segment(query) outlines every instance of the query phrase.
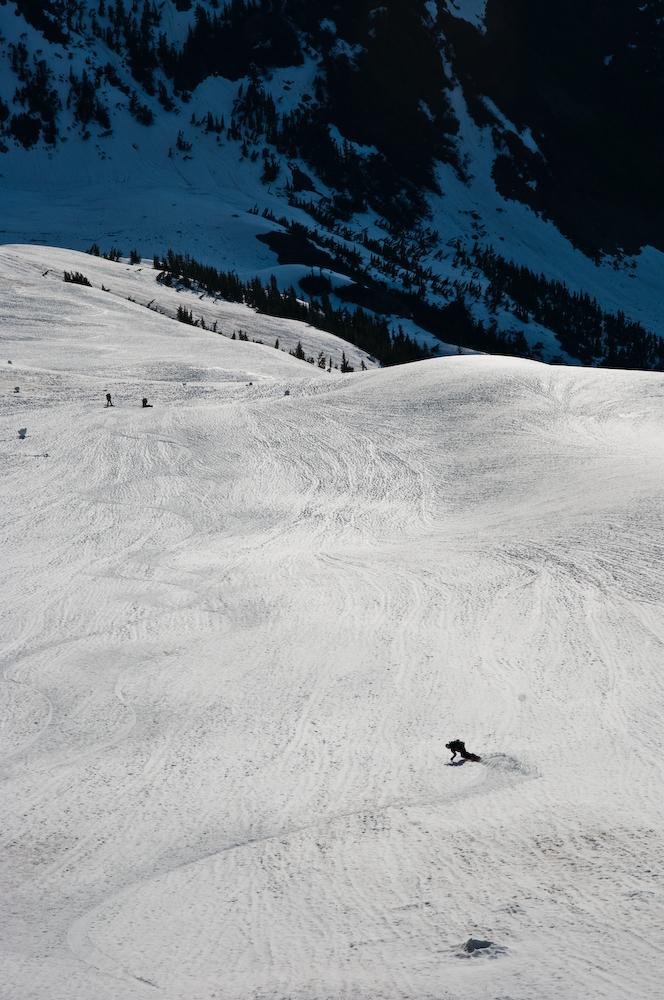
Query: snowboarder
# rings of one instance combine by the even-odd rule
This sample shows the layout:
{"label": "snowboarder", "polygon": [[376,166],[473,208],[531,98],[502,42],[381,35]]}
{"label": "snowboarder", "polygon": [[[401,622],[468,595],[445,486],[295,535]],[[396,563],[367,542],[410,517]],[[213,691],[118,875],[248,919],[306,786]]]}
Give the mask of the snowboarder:
{"label": "snowboarder", "polygon": [[148,404],[148,401],[146,397],[142,397],[142,407],[145,408],[151,408],[152,404]]}
{"label": "snowboarder", "polygon": [[445,746],[452,751],[452,756],[451,760],[454,761],[456,755],[458,752],[463,759],[479,762],[481,759],[480,757],[467,751],[464,742],[459,740],[453,740]]}
{"label": "snowboarder", "polygon": [[108,393],[106,395],[106,407],[113,406],[111,395],[112,394]]}

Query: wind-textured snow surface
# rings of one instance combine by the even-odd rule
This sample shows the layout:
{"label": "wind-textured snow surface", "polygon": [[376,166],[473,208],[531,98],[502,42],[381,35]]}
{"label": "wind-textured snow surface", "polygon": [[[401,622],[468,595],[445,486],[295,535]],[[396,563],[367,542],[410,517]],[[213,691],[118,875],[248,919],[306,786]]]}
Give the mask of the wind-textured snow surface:
{"label": "wind-textured snow surface", "polygon": [[[663,811],[664,374],[561,367],[496,357],[452,357],[344,376],[322,372],[279,351],[179,324],[100,290],[51,282],[41,273],[64,266],[56,250],[4,248],[0,287],[2,399],[2,792],[3,1000],[382,999],[655,1000],[664,977]],[[483,762],[450,765],[445,743],[459,737]],[[478,950],[463,950],[469,939],[492,943]]]}

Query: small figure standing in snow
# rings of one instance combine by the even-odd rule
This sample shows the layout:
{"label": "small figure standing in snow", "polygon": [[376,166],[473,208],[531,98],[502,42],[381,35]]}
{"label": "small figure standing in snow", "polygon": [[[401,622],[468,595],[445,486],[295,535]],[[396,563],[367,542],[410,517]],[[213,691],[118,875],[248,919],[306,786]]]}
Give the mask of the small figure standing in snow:
{"label": "small figure standing in snow", "polygon": [[112,394],[108,393],[106,395],[106,407],[113,406],[111,395]]}
{"label": "small figure standing in snow", "polygon": [[453,740],[445,746],[452,751],[452,757],[451,759],[453,762],[457,753],[464,759],[474,761],[481,761],[480,757],[467,751],[464,742],[459,740]]}
{"label": "small figure standing in snow", "polygon": [[142,401],[142,407],[145,408],[151,408],[152,404],[149,404],[147,398],[143,396]]}

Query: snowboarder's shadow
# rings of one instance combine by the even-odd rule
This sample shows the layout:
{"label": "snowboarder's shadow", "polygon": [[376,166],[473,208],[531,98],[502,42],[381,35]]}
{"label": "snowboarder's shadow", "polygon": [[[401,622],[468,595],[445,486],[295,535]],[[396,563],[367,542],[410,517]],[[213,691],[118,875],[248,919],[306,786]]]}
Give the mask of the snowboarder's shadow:
{"label": "snowboarder's shadow", "polygon": [[446,766],[448,766],[455,767],[464,765],[467,761],[465,759],[461,759],[457,761],[450,761],[446,762]]}

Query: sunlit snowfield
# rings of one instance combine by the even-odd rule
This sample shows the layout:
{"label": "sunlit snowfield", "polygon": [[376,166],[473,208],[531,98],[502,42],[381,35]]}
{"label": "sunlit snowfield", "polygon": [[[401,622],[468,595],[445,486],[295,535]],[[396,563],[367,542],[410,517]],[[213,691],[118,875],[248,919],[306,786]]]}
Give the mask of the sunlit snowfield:
{"label": "sunlit snowfield", "polygon": [[[347,376],[323,372],[278,351],[185,326],[99,289],[103,276],[133,275],[121,265],[42,248],[6,248],[0,253],[2,526],[2,794],[3,1000],[203,1000],[341,1000],[657,998],[664,982],[663,798],[664,634],[664,374],[558,368],[506,358],[454,357]],[[294,345],[304,329],[217,305],[228,322]],[[484,761],[450,766],[445,742],[461,737]],[[87,264],[94,289],[63,284],[60,271]],[[327,354],[342,343],[310,330]],[[493,943],[471,954],[463,948],[469,938]]]}

